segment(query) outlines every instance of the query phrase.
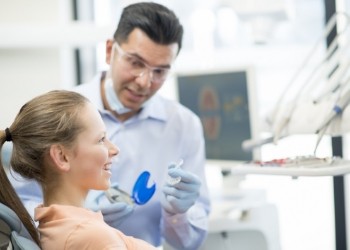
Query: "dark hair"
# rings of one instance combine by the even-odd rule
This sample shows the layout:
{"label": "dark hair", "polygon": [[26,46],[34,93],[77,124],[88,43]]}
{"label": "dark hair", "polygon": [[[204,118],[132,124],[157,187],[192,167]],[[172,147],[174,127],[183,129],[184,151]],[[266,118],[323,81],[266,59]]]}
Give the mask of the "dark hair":
{"label": "dark hair", "polygon": [[114,39],[120,43],[127,41],[129,34],[136,28],[138,28],[145,32],[150,39],[158,44],[167,45],[174,43],[177,43],[179,48],[178,53],[182,46],[183,28],[174,12],[162,5],[151,2],[142,2],[140,3],[133,4],[124,8],[117,28],[114,34]]}
{"label": "dark hair", "polygon": [[[63,90],[56,90],[36,97],[25,104],[17,115],[14,121],[7,131],[0,129],[0,151],[8,138],[9,140],[9,132],[13,145],[13,149],[10,162],[10,167],[22,176],[28,179],[33,179],[40,183],[43,188],[50,183],[52,178],[49,170],[44,167],[44,161],[51,145],[57,143],[68,146],[74,146],[75,140],[84,127],[78,120],[78,114],[88,101],[85,97],[77,93]],[[8,178],[1,160],[1,153],[0,156],[0,181],[1,185],[0,192],[0,201],[14,211],[23,223],[35,242],[40,246],[40,241],[38,236],[38,232],[32,219],[15,191]]]}

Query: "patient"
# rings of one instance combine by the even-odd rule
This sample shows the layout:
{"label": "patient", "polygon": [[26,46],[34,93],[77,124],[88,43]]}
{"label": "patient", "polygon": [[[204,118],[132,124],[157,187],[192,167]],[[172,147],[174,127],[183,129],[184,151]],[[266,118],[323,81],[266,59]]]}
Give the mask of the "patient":
{"label": "patient", "polygon": [[36,243],[43,249],[107,249],[155,249],[154,247],[141,240],[126,236],[121,232],[109,226],[103,220],[101,212],[94,212],[84,208],[84,201],[90,189],[105,190],[109,188],[111,173],[110,169],[112,159],[119,153],[118,148],[107,139],[105,126],[98,112],[86,98],[77,93],[63,90],[49,92],[31,100],[23,106],[10,127],[0,131],[0,151],[6,140],[13,142],[13,151],[10,163],[12,169],[25,178],[34,179],[41,185],[44,196],[43,204],[35,209],[35,220],[39,221],[39,234],[33,221],[17,195],[7,177],[3,166],[0,167],[0,201],[15,211]]}

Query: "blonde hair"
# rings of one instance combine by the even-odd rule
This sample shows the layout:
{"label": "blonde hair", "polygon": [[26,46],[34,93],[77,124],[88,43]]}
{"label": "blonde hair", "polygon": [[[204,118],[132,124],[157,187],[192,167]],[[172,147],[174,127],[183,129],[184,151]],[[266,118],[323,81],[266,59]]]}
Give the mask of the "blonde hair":
{"label": "blonde hair", "polygon": [[[55,90],[34,98],[25,104],[20,110],[11,126],[8,129],[6,134],[5,130],[0,130],[0,151],[5,141],[9,139],[9,132],[13,145],[13,149],[10,162],[10,165],[13,170],[25,178],[36,180],[44,188],[48,183],[52,177],[44,166],[44,160],[51,145],[57,143],[70,147],[74,145],[75,140],[78,135],[85,127],[79,122],[78,115],[88,101],[85,97],[77,93],[63,90]],[[6,173],[1,161],[1,153],[0,156],[0,182],[2,186],[0,190],[0,201],[15,211],[36,243],[40,245],[37,229],[31,217],[24,206],[7,177]]]}

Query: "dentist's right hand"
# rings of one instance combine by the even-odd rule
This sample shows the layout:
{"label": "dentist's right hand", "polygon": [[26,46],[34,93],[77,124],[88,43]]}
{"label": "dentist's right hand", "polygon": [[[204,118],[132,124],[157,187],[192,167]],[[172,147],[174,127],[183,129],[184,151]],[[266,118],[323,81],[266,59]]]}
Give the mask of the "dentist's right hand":
{"label": "dentist's right hand", "polygon": [[[134,209],[134,206],[122,201],[118,201],[112,204],[107,198],[104,192],[100,192],[94,191],[92,195],[89,198],[87,202],[87,207],[95,211],[101,211],[104,217],[105,222],[116,229],[127,217],[131,215]],[[117,188],[119,184],[115,183],[111,186]]]}
{"label": "dentist's right hand", "polygon": [[115,202],[117,203],[110,204],[103,206],[101,206],[101,211],[104,217],[104,221],[111,226],[115,228],[117,228],[128,216],[132,214],[134,207],[124,202]]}

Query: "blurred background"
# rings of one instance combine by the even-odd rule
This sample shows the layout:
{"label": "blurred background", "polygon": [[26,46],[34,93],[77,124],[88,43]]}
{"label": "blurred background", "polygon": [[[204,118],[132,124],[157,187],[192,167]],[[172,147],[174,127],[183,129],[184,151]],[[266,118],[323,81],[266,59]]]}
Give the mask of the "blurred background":
{"label": "blurred background", "polygon": [[[249,99],[250,110],[256,133],[261,133],[260,121],[271,110],[301,64],[322,34],[327,19],[336,11],[350,12],[350,0],[203,0],[169,0],[153,2],[161,3],[172,9],[179,17],[185,29],[183,47],[176,61],[171,75],[160,91],[162,95],[178,101],[179,95],[176,79],[178,74],[184,74],[244,70],[249,70],[250,74],[248,85],[253,97]],[[124,0],[34,0],[28,1],[20,0],[0,1],[0,129],[9,126],[23,103],[35,96],[51,89],[68,88],[89,81],[98,71],[107,69],[104,50],[105,40],[112,37],[123,7],[138,1]],[[227,185],[233,189],[262,190],[264,199],[277,207],[279,241],[282,250],[308,250],[312,249],[325,250],[336,249],[334,197],[334,177],[303,177],[256,175],[226,177],[222,176],[222,166],[220,162],[208,161],[208,180],[213,196],[218,195],[223,185]],[[317,137],[313,135],[295,135],[283,140],[277,145],[267,144],[259,150],[258,157],[263,160],[274,158],[313,154]],[[326,136],[321,142],[317,154],[324,157],[332,155],[331,138]],[[349,158],[348,139],[344,133],[343,144],[344,158]],[[345,199],[347,204],[350,199],[347,190],[347,176],[345,176]],[[326,47],[326,40],[322,49],[316,53],[316,58],[322,56]],[[350,207],[346,204],[346,211],[350,211]]]}

